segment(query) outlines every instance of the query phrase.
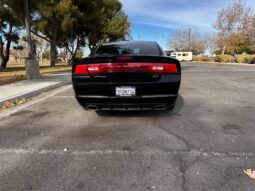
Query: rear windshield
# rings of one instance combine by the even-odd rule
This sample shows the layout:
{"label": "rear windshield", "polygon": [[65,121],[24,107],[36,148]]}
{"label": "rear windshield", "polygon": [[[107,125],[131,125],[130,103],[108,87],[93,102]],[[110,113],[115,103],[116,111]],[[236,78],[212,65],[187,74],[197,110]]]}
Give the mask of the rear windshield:
{"label": "rear windshield", "polygon": [[157,44],[153,43],[142,43],[144,44],[138,43],[129,43],[125,44],[116,44],[102,45],[97,48],[93,55],[98,56],[117,55],[145,55],[160,56],[161,54],[161,52]]}

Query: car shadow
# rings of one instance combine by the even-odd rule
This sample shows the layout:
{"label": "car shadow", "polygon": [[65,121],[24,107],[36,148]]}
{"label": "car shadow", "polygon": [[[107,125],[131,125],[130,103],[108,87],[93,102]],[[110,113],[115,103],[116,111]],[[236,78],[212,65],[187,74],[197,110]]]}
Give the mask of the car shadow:
{"label": "car shadow", "polygon": [[183,99],[182,95],[179,94],[177,99],[176,102],[174,109],[170,111],[98,111],[97,114],[102,117],[145,117],[162,116],[173,116],[177,115],[177,116],[181,115],[180,112],[182,109],[185,103],[184,99]]}

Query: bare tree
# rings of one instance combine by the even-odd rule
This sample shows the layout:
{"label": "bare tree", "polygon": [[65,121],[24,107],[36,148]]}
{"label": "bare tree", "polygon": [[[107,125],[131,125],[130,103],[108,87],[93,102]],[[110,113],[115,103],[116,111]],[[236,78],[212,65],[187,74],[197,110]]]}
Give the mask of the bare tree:
{"label": "bare tree", "polygon": [[189,44],[188,34],[186,30],[177,30],[173,37],[169,40],[169,46],[178,51],[181,50],[188,50]]}
{"label": "bare tree", "polygon": [[255,51],[255,15],[252,20],[252,24],[250,30],[248,34],[249,34],[249,36],[251,47],[250,46],[251,50]]}
{"label": "bare tree", "polygon": [[74,39],[71,39],[67,42],[65,47],[69,56],[68,60],[68,64],[72,64],[77,55],[78,49],[79,51],[82,46],[84,47],[86,44],[86,43],[83,39],[82,37],[78,36]]}
{"label": "bare tree", "polygon": [[252,17],[253,17],[252,13],[251,8],[247,6],[243,0],[236,0],[236,1],[225,8],[221,9],[218,13],[217,19],[215,25],[214,23],[214,27],[218,30],[218,34],[221,39],[223,40],[222,49],[222,54],[225,54],[225,52],[229,42],[228,42],[231,36],[244,31],[247,32],[249,31],[249,27],[251,26]]}
{"label": "bare tree", "polygon": [[13,46],[13,50],[11,52],[12,55],[17,58],[17,59],[20,63],[27,55],[28,54],[26,50],[25,52],[26,46],[25,42],[21,39],[20,38],[16,46]]}
{"label": "bare tree", "polygon": [[204,52],[205,48],[206,48],[205,43],[198,31],[188,29],[190,30],[177,30],[175,34],[171,38],[168,43],[168,46],[176,50],[177,51],[191,51],[195,54],[199,54]]}
{"label": "bare tree", "polygon": [[207,51],[211,54],[209,55],[213,55],[217,49],[218,47],[217,42],[218,38],[217,40],[217,34],[214,32],[210,31],[210,32],[205,33],[204,37],[206,44]]}
{"label": "bare tree", "polygon": [[35,42],[36,46],[36,55],[39,59],[41,64],[43,63],[43,55],[46,50],[50,45],[49,42],[43,39],[38,37],[39,36],[32,35],[33,38]]}

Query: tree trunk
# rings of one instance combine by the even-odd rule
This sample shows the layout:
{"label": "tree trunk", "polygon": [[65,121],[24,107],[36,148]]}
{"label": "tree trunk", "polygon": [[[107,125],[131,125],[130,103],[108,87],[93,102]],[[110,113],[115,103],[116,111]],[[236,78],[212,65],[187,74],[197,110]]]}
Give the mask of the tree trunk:
{"label": "tree trunk", "polygon": [[69,64],[69,58],[68,60],[69,56],[68,51],[66,46],[64,47],[65,57],[65,63],[68,64]]}
{"label": "tree trunk", "polygon": [[57,22],[57,20],[56,15],[54,15],[52,20],[54,29],[52,32],[53,32],[52,35],[52,37],[50,45],[50,66],[54,67],[56,65],[57,57],[57,31],[58,33],[57,29],[58,30],[56,26],[55,26]]}
{"label": "tree trunk", "polygon": [[88,46],[89,49],[91,53],[92,51],[92,47],[89,43]]}
{"label": "tree trunk", "polygon": [[71,57],[72,58],[68,60],[68,65],[72,65],[73,64],[76,57],[77,51],[79,50],[80,46],[80,38],[78,37],[77,39],[76,46],[74,50],[70,50],[70,48],[69,48],[67,43],[66,48],[69,53],[70,53]]}
{"label": "tree trunk", "polygon": [[0,36],[0,54],[1,68],[6,68],[7,61],[6,63],[5,58],[3,51],[4,51],[4,49],[2,39]]}
{"label": "tree trunk", "polygon": [[226,44],[224,44],[221,55],[224,55],[226,50]]}
{"label": "tree trunk", "polygon": [[40,63],[43,64],[43,50],[40,54]]}
{"label": "tree trunk", "polygon": [[57,55],[57,51],[56,42],[52,41],[50,45],[50,66],[54,67],[56,64]]}
{"label": "tree trunk", "polygon": [[88,43],[88,47],[91,53],[95,50],[96,46],[97,45],[89,44]]}
{"label": "tree trunk", "polygon": [[12,29],[12,25],[10,25],[9,28],[9,32],[8,33],[6,46],[5,53],[5,57],[7,63],[9,60],[10,52],[11,42],[12,38],[11,40]]}
{"label": "tree trunk", "polygon": [[10,50],[11,42],[12,26],[10,23],[8,32],[6,36],[6,38],[7,44],[6,42],[6,46],[4,49],[4,44],[2,38],[1,36],[0,38],[0,54],[1,68],[6,68],[7,64],[9,60]]}
{"label": "tree trunk", "polygon": [[0,68],[2,69],[6,68],[8,62],[9,61],[4,58],[3,60],[1,57],[1,67]]}
{"label": "tree trunk", "polygon": [[221,55],[224,55],[226,51],[228,44],[228,42],[229,38],[227,37],[226,36],[223,40],[225,41],[224,44]]}
{"label": "tree trunk", "polygon": [[74,61],[76,57],[76,51],[75,53],[71,55],[71,59],[69,60],[68,61],[68,65],[73,65]]}

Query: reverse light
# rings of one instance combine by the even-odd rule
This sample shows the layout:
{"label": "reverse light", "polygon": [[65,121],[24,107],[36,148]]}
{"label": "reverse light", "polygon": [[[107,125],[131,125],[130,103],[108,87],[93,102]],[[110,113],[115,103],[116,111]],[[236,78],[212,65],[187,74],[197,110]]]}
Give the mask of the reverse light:
{"label": "reverse light", "polygon": [[95,72],[93,71],[98,72],[99,71],[99,67],[88,67],[88,71],[91,72]]}
{"label": "reverse light", "polygon": [[164,67],[165,66],[153,66],[152,69],[154,71],[163,71]]}

